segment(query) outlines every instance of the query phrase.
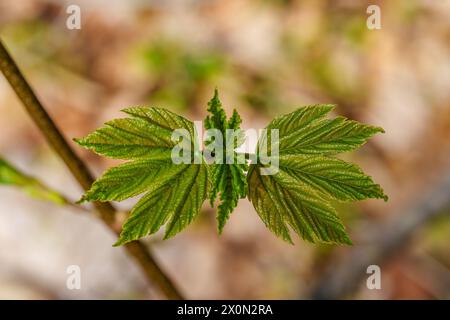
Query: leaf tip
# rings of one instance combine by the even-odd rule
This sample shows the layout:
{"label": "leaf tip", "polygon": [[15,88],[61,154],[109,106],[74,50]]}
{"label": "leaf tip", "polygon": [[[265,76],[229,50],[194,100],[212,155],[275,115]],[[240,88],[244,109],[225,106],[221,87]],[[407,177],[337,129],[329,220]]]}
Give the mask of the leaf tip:
{"label": "leaf tip", "polygon": [[374,127],[374,129],[376,133],[380,133],[384,134],[385,132],[385,130],[381,127]]}
{"label": "leaf tip", "polygon": [[380,187],[382,186],[377,185],[378,187],[378,191],[375,197],[379,199],[385,200],[384,201],[384,202],[388,202],[389,198],[389,196],[385,194],[384,190]]}
{"label": "leaf tip", "polygon": [[337,108],[337,105],[335,104],[325,104],[324,106],[327,110],[328,108],[327,112],[331,112],[332,111],[336,108]]}
{"label": "leaf tip", "polygon": [[77,202],[76,200],[76,204],[82,204],[89,201],[85,193]]}
{"label": "leaf tip", "polygon": [[353,246],[353,243],[349,236],[347,234],[346,237],[343,239],[342,244],[349,245],[349,246]]}
{"label": "leaf tip", "polygon": [[286,239],[282,239],[290,245],[294,246],[295,245],[291,238],[290,237]]}
{"label": "leaf tip", "polygon": [[223,232],[225,225],[226,221],[218,219],[218,223],[217,227],[218,233],[219,236],[223,234]]}
{"label": "leaf tip", "polygon": [[167,230],[163,237],[163,240],[167,240],[173,237],[175,235],[171,232],[167,232]]}
{"label": "leaf tip", "polygon": [[82,138],[73,138],[72,141],[73,141],[79,145],[82,146],[84,145],[84,141],[83,143],[84,139]]}
{"label": "leaf tip", "polygon": [[124,113],[128,114],[132,113],[133,109],[135,109],[138,107],[125,107],[127,108],[122,108],[120,111]]}
{"label": "leaf tip", "polygon": [[163,240],[167,240],[175,236],[181,230],[177,230],[175,227],[175,224],[172,222],[165,226],[165,232],[163,238]]}
{"label": "leaf tip", "polygon": [[124,239],[120,236],[118,240],[111,246],[116,247],[118,247],[123,245],[131,241],[132,240],[128,240]]}
{"label": "leaf tip", "polygon": [[217,87],[215,87],[213,96],[209,101],[207,104],[209,107],[207,110],[211,112],[215,106],[217,108],[218,105],[222,105],[221,104],[219,96],[219,92]]}
{"label": "leaf tip", "polygon": [[122,246],[137,239],[137,237],[134,237],[132,233],[126,232],[123,228],[117,240],[113,245],[113,247],[117,247]]}

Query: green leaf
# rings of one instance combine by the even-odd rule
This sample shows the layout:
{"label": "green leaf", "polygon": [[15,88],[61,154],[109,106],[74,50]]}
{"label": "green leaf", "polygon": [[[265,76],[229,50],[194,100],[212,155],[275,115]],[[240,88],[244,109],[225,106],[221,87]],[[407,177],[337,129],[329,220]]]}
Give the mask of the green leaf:
{"label": "green leaf", "polygon": [[323,119],[323,117],[333,109],[334,105],[317,105],[304,107],[292,113],[275,118],[267,127],[267,129],[279,129],[279,150],[280,154],[314,154],[331,155],[352,150],[357,148],[364,144],[367,140],[375,134],[380,132],[384,132],[383,128],[364,125],[357,122],[343,117],[337,117],[333,119]]}
{"label": "green leaf", "polygon": [[[79,201],[121,201],[145,193],[132,210],[124,225],[116,245],[122,245],[126,243],[156,232],[165,224],[165,238],[172,237],[190,224],[199,213],[202,203],[207,197],[209,185],[208,174],[208,167],[203,158],[199,153],[196,140],[197,136],[192,122],[165,109],[155,108],[137,107],[124,110],[131,118],[111,120],[103,127],[83,139],[75,140],[81,145],[94,151],[99,154],[114,158],[126,159],[130,161],[106,171],[91,187]],[[174,129],[185,129],[189,134],[185,137],[184,145],[189,145],[195,157],[200,157],[200,164],[174,164],[171,156],[173,147],[177,145],[178,141],[172,141],[172,134]]]}
{"label": "green leaf", "polygon": [[212,99],[208,103],[208,107],[207,111],[211,114],[206,117],[204,121],[205,129],[209,129],[213,128],[218,129],[222,132],[224,132],[227,126],[227,123],[225,111],[222,106],[222,104],[219,98],[218,90],[216,88]]}
{"label": "green leaf", "polygon": [[261,175],[259,169],[262,167],[251,163],[248,175],[249,193],[248,195],[258,214],[267,227],[278,236],[289,243],[293,243],[289,233],[288,225],[305,240],[310,242],[335,243],[352,244],[341,221],[333,208],[326,199],[321,197],[319,193],[309,186],[300,182],[292,177],[281,168],[277,174],[273,175]]}
{"label": "green leaf", "polygon": [[173,130],[182,128],[189,131],[191,137],[195,137],[193,124],[188,120],[167,110],[159,108],[135,107],[122,110],[133,118],[117,119],[107,122],[104,127],[99,129],[82,139],[74,139],[78,144],[91,150],[98,154],[112,158],[130,160],[145,158],[158,157],[172,149],[177,143],[171,139]]}
{"label": "green leaf", "polygon": [[220,193],[220,201],[217,214],[218,228],[219,233],[222,233],[224,227],[231,213],[237,205],[240,198],[245,198],[247,194],[247,183],[245,173],[247,166],[246,164],[213,164],[211,169],[212,173],[212,188],[210,198],[210,202],[212,206],[219,193]]}
{"label": "green leaf", "polygon": [[182,164],[178,165],[173,165],[170,155],[170,153],[166,153],[166,158],[157,158],[141,159],[120,165],[107,170],[101,178],[97,179],[88,191],[82,197],[81,202],[86,201],[121,201],[133,197],[150,190],[158,186],[162,183],[166,183],[186,169],[187,165]]}
{"label": "green leaf", "polygon": [[249,198],[262,220],[271,231],[285,240],[292,243],[288,228],[289,226],[304,239],[311,242],[352,244],[341,221],[330,203],[332,200],[351,201],[373,198],[388,199],[379,185],[374,183],[371,177],[367,176],[357,166],[329,156],[354,149],[362,145],[375,133],[384,131],[380,128],[365,125],[340,117],[333,119],[322,118],[333,109],[332,105],[305,106],[292,113],[275,118],[266,128],[269,129],[278,129],[279,140],[272,143],[270,130],[267,137],[262,136],[258,142],[258,154],[271,154],[277,145],[279,151],[279,171],[273,175],[262,175],[260,171],[264,166],[260,163],[252,163],[248,172]]}
{"label": "green leaf", "polygon": [[353,164],[348,163],[339,159],[325,156],[286,155],[281,155],[278,165],[290,175],[295,178],[302,184],[309,185],[321,193],[325,197],[343,201],[352,201],[361,200],[369,198],[388,199],[379,185],[374,183],[371,177],[364,174],[360,168]]}
{"label": "green leaf", "polygon": [[207,165],[182,165],[182,170],[171,179],[164,183],[160,182],[155,186],[144,196],[140,200],[133,208],[128,219],[124,225],[120,237],[115,246],[122,245],[130,241],[138,239],[147,235],[157,232],[162,225],[166,224],[164,239],[170,238],[188,226],[195,218],[198,214],[201,206],[203,202],[206,198],[208,186],[207,169]]}
{"label": "green leaf", "polygon": [[0,185],[6,185],[18,187],[26,193],[31,197],[40,200],[49,201],[61,205],[67,203],[67,200],[61,195],[57,192],[49,188],[35,178],[25,174],[21,172],[16,168],[5,160],[0,157]]}
{"label": "green leaf", "polygon": [[[225,153],[227,146],[234,149],[240,146],[245,141],[245,136],[242,130],[240,130],[241,119],[236,109],[228,121],[227,121],[225,112],[219,98],[217,88],[214,95],[208,104],[208,110],[211,115],[206,117],[204,123],[205,129],[217,129],[222,133],[223,139],[221,163],[212,163],[211,170],[212,189],[210,193],[210,202],[212,207],[219,193],[219,202],[217,216],[219,234],[222,233],[224,227],[231,213],[237,205],[240,198],[245,198],[247,194],[247,182],[245,172],[248,168],[246,163],[238,163],[237,158],[237,154],[233,150],[233,163],[228,164],[226,160]],[[237,131],[237,137],[233,138],[234,141],[229,141],[230,137],[226,134],[226,129],[232,129]],[[206,148],[212,144],[206,142]]]}

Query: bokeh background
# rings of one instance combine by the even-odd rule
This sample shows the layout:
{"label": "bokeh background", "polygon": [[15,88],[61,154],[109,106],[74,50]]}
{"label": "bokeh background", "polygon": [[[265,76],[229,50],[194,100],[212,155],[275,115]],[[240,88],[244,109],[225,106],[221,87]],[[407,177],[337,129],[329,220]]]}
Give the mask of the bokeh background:
{"label": "bokeh background", "polygon": [[[450,0],[345,1],[341,0],[168,0],[164,1],[74,0],[0,0],[0,35],[51,115],[68,140],[86,135],[109,119],[121,116],[120,109],[135,105],[161,106],[177,112],[193,120],[202,120],[206,113],[206,104],[217,85],[227,112],[236,107],[242,116],[244,128],[263,128],[273,116],[291,111],[302,105],[320,103],[337,103],[336,114],[383,127],[387,133],[376,137],[358,151],[346,154],[345,158],[358,164],[381,184],[390,198],[389,202],[370,200],[337,207],[356,245],[350,247],[311,245],[297,238],[294,246],[286,244],[267,230],[248,201],[242,199],[219,238],[216,232],[215,212],[206,203],[197,221],[173,239],[162,241],[160,233],[144,240],[154,251],[160,263],[188,298],[259,299],[348,298],[365,299],[449,299],[450,290]],[[21,189],[0,185],[0,298],[85,299],[143,299],[160,297],[157,290],[148,285],[138,269],[121,248],[112,248],[115,238],[95,217],[84,211],[30,198]],[[6,80],[0,75],[0,156],[75,202],[82,192],[61,161],[56,157],[26,113]],[[97,176],[116,163],[83,150],[70,142]],[[372,264],[380,265],[382,273],[382,290],[368,290],[366,268]],[[81,9],[82,30],[68,30],[66,7],[77,3]],[[366,9],[371,3],[381,6],[381,30],[368,30]],[[82,276],[81,290],[68,290],[66,267],[79,264]],[[133,205],[134,199],[116,205],[124,211]]]}

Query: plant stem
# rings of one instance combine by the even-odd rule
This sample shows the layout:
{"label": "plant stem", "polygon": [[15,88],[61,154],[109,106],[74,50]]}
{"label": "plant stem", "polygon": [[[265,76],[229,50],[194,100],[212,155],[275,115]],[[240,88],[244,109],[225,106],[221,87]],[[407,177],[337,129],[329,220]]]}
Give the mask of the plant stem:
{"label": "plant stem", "polygon": [[[83,189],[88,191],[94,179],[84,162],[79,158],[68,144],[38,99],[0,39],[0,69],[14,90],[34,122],[38,127],[56,153],[59,155]],[[156,284],[168,299],[184,299],[173,283],[156,262],[150,251],[140,241],[134,241],[124,246],[126,249],[139,265],[147,278],[152,284]],[[108,202],[95,202],[94,204],[99,213],[102,220],[111,230],[117,233],[115,226],[115,208]]]}

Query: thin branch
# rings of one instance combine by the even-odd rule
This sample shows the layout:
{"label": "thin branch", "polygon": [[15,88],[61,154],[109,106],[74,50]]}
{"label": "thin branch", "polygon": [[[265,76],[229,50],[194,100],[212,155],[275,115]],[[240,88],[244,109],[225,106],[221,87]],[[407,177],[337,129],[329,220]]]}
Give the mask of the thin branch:
{"label": "thin branch", "polygon": [[[0,69],[14,90],[34,122],[38,127],[56,153],[59,155],[83,189],[88,191],[94,179],[87,167],[68,144],[34,93],[30,86],[9,54],[1,40],[0,41]],[[163,293],[170,299],[184,299],[173,283],[160,267],[151,253],[140,241],[134,241],[124,246],[127,251],[135,260],[140,266],[150,283],[156,284]],[[102,220],[110,229],[116,233],[115,224],[115,209],[109,202],[95,202],[94,204],[99,213]]]}

